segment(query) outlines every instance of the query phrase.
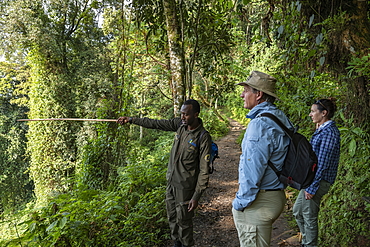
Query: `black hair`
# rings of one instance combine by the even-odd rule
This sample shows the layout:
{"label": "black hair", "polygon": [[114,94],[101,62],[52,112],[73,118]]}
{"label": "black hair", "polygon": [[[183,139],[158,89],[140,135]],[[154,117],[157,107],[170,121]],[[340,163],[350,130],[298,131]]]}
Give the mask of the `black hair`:
{"label": "black hair", "polygon": [[189,99],[185,101],[183,105],[192,105],[192,110],[193,108],[194,113],[198,113],[196,112],[200,113],[200,106],[198,102],[199,101],[197,101],[193,99]]}
{"label": "black hair", "polygon": [[334,115],[335,112],[337,108],[335,103],[336,99],[332,98],[327,98],[329,99],[320,99],[318,100],[313,104],[317,105],[317,109],[321,112],[324,110],[328,111],[328,118],[331,119]]}

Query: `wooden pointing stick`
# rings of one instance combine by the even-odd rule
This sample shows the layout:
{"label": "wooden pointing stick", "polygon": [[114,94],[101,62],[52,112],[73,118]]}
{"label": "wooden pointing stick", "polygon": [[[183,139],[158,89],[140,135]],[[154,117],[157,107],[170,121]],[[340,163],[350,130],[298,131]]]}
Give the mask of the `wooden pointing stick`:
{"label": "wooden pointing stick", "polygon": [[105,122],[117,122],[117,119],[90,119],[72,118],[49,118],[47,119],[19,119],[16,121],[88,121]]}

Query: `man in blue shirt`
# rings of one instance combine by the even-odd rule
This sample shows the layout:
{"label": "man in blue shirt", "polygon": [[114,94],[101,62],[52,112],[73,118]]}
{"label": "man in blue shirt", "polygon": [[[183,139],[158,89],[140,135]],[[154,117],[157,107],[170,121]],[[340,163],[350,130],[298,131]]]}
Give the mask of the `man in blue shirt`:
{"label": "man in blue shirt", "polygon": [[273,104],[277,96],[275,92],[276,79],[270,75],[257,71],[253,71],[245,82],[237,84],[245,87],[241,95],[244,101],[244,108],[249,109],[247,117],[251,119],[244,136],[242,143],[242,153],[239,164],[239,188],[235,198],[232,204],[234,221],[237,229],[241,247],[270,246],[270,242],[273,222],[277,219],[283,210],[286,200],[284,190],[285,186],[279,180],[276,174],[268,165],[269,160],[275,165],[278,170],[282,169],[283,163],[286,156],[290,139],[280,127],[272,120],[266,117],[258,117],[263,113],[267,112],[273,114],[284,124],[289,128],[293,130],[293,126],[284,113]]}

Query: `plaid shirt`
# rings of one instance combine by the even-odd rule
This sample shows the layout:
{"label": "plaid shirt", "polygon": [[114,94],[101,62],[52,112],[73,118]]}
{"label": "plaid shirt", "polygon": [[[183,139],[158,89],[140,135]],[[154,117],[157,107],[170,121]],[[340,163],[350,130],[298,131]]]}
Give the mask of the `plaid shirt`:
{"label": "plaid shirt", "polygon": [[313,182],[306,190],[309,194],[315,194],[319,187],[320,180],[324,180],[332,184],[333,184],[336,178],[339,161],[340,153],[340,134],[335,122],[330,120],[326,122],[317,129],[313,135],[310,142],[318,158],[318,169]]}

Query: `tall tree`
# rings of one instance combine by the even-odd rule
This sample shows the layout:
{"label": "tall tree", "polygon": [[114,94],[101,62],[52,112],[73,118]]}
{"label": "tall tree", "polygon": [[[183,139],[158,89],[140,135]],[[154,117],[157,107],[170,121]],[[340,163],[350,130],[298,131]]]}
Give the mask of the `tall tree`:
{"label": "tall tree", "polygon": [[[228,78],[223,74],[227,73],[225,69],[231,62],[227,60],[226,55],[232,44],[232,20],[231,15],[233,7],[233,1],[213,1],[207,2],[200,0],[195,1],[191,0],[187,1],[164,0],[158,1],[143,1],[137,0],[133,2],[133,8],[135,12],[136,20],[141,23],[145,23],[148,31],[147,40],[155,40],[155,37],[160,37],[162,43],[157,45],[158,48],[157,53],[165,53],[164,64],[163,68],[171,75],[170,84],[175,115],[181,104],[182,101],[193,96],[193,91],[195,88],[195,95],[202,100],[205,105],[209,105],[213,97],[218,97],[223,89],[230,90]],[[165,19],[166,27],[162,26]]]}
{"label": "tall tree", "polygon": [[164,14],[166,18],[168,39],[169,55],[169,60],[171,75],[171,81],[172,95],[174,106],[174,114],[178,113],[182,104],[184,101],[186,93],[185,92],[185,72],[184,53],[184,49],[181,44],[182,36],[177,13],[179,13],[177,5],[175,0],[163,0]]}
{"label": "tall tree", "polygon": [[[74,1],[70,0],[46,1],[23,0],[21,1],[10,1],[6,9],[7,13],[6,21],[2,23],[3,30],[2,35],[8,37],[6,44],[10,51],[18,44],[17,51],[26,52],[28,61],[31,68],[31,76],[28,84],[29,92],[30,118],[57,117],[75,117],[91,113],[82,104],[90,94],[94,94],[96,89],[87,84],[95,81],[94,74],[98,71],[103,72],[99,58],[101,43],[104,39],[102,34],[97,28],[96,16],[99,3],[86,0]],[[59,192],[68,190],[71,185],[70,179],[75,173],[78,165],[77,158],[78,147],[76,142],[79,126],[74,123],[64,122],[52,122],[46,123],[36,122],[30,123],[28,147],[31,157],[30,173],[35,185],[35,192],[38,199],[45,199],[50,192]]]}

